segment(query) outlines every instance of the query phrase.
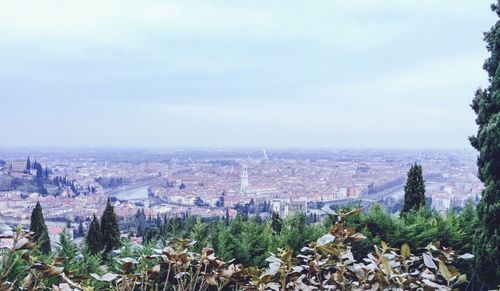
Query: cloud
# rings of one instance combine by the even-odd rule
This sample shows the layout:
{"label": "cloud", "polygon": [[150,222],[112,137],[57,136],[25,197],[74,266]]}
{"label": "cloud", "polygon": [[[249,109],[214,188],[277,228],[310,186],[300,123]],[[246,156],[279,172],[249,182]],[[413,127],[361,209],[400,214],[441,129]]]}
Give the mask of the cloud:
{"label": "cloud", "polygon": [[486,81],[481,65],[486,55],[481,39],[483,31],[495,22],[495,15],[489,11],[490,1],[373,0],[331,1],[135,1],[131,0],[87,1],[3,1],[0,11],[0,131],[11,139],[0,141],[0,145],[38,143],[42,145],[145,145],[274,146],[462,146],[467,143],[466,136],[474,130],[473,115],[468,106],[475,88]]}

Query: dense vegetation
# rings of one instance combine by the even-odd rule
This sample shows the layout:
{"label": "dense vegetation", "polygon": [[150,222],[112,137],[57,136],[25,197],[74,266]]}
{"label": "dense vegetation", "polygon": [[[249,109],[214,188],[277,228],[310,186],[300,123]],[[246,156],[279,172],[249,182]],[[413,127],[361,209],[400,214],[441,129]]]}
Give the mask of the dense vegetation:
{"label": "dense vegetation", "polygon": [[[224,219],[205,230],[206,224],[197,218],[193,224],[188,223],[177,233],[203,240],[199,242],[190,239],[172,238],[173,233],[169,232],[163,237],[158,237],[142,245],[133,244],[127,237],[122,239],[123,245],[111,253],[103,251],[93,256],[84,245],[80,255],[68,232],[61,233],[58,250],[50,255],[42,255],[39,244],[30,243],[33,235],[18,229],[14,233],[3,236],[12,240],[12,246],[2,252],[0,280],[0,289],[12,288],[41,289],[52,287],[56,290],[69,290],[73,288],[84,290],[108,289],[121,290],[230,290],[238,289],[257,290],[326,290],[353,289],[368,290],[401,288],[412,289],[424,288],[429,290],[455,288],[467,282],[466,274],[458,270],[465,270],[471,255],[457,255],[448,245],[435,241],[451,234],[456,240],[445,242],[451,244],[466,240],[467,234],[459,231],[469,219],[474,220],[474,211],[470,207],[460,215],[454,214],[444,217],[422,209],[414,213],[415,220],[409,221],[388,215],[377,206],[364,214],[359,209],[331,211],[329,218],[323,223],[307,224],[303,213],[283,220],[280,233],[272,231],[272,220],[261,221],[240,217],[231,220],[227,226]],[[234,261],[215,256],[219,253],[210,245],[226,253],[222,256],[236,255]],[[380,226],[394,226],[399,234],[387,234]],[[395,239],[394,249],[376,234],[383,233],[388,240]],[[432,220],[436,220],[430,231],[419,233]],[[365,231],[371,238],[357,232],[354,224]],[[250,232],[260,228],[266,230],[259,234]],[[405,235],[412,236],[412,241],[404,242]],[[371,230],[372,223],[377,224],[377,230]],[[361,255],[368,248],[371,253]],[[414,244],[422,244],[420,248],[413,247]],[[368,247],[372,242],[377,245]]]}
{"label": "dense vegetation", "polygon": [[[478,133],[470,139],[472,146],[479,151],[478,163],[479,171],[479,177],[484,184],[485,188],[482,194],[482,199],[477,208],[480,226],[475,242],[474,252],[477,257],[477,268],[482,270],[481,279],[495,285],[500,284],[500,71],[500,22],[498,22],[484,35],[488,50],[491,54],[482,67],[488,72],[490,85],[485,89],[480,89],[476,91],[472,106],[477,115]],[[493,11],[500,16],[500,1],[491,6]]]}

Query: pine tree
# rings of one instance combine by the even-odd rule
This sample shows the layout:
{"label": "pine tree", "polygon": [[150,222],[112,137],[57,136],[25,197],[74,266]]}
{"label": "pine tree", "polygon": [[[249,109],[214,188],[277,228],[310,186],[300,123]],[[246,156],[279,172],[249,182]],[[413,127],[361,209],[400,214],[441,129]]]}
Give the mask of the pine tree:
{"label": "pine tree", "polygon": [[48,235],[48,230],[44,220],[42,207],[38,201],[31,214],[30,231],[34,233],[33,238],[37,243],[40,249],[43,254],[48,254],[51,252],[51,248],[50,239]]}
{"label": "pine tree", "polygon": [[59,246],[58,255],[61,257],[67,258],[66,259],[63,264],[66,270],[67,269],[73,264],[77,254],[77,247],[75,243],[74,244],[73,239],[70,233],[65,229],[59,234]]}
{"label": "pine tree", "polygon": [[412,209],[417,210],[421,207],[426,205],[425,194],[425,187],[424,180],[422,174],[422,167],[415,163],[410,169],[408,173],[407,178],[406,184],[404,188],[404,204],[403,208],[401,212],[401,217]]}
{"label": "pine tree", "polygon": [[120,233],[118,219],[115,213],[114,208],[111,202],[110,198],[108,198],[106,207],[101,218],[101,234],[103,245],[104,251],[108,252],[120,246],[121,246]]}
{"label": "pine tree", "polygon": [[[479,223],[479,228],[474,241],[474,251],[479,278],[484,282],[493,285],[500,285],[500,70],[500,22],[497,22],[485,35],[486,46],[491,55],[484,63],[483,68],[487,71],[490,85],[485,89],[478,89],[473,100],[472,108],[477,115],[476,122],[478,126],[478,133],[470,139],[472,146],[480,152],[477,162],[479,170],[479,178],[484,184],[485,188],[482,194],[482,198],[477,207],[477,211]],[[500,1],[490,7],[500,17]]]}
{"label": "pine tree", "polygon": [[103,248],[101,232],[99,222],[97,218],[94,213],[93,218],[89,226],[89,228],[85,241],[87,248],[91,255],[95,255],[99,253],[102,249]]}
{"label": "pine tree", "polygon": [[191,232],[190,238],[197,242],[194,246],[193,249],[195,252],[199,252],[206,246],[207,242],[208,231],[206,226],[202,221],[200,217],[196,217],[196,222],[193,226]]}

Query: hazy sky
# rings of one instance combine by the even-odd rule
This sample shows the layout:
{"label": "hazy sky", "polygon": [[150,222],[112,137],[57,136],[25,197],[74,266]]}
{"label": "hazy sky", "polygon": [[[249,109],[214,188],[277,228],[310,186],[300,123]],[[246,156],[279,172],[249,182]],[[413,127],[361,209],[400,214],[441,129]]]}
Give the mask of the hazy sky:
{"label": "hazy sky", "polygon": [[469,106],[475,89],[486,84],[486,75],[481,68],[487,53],[481,35],[497,20],[489,8],[492,0],[430,0],[220,1],[125,1],[50,1],[0,0],[0,147],[21,146],[142,147],[280,147],[468,147],[467,136],[475,132],[474,114]]}

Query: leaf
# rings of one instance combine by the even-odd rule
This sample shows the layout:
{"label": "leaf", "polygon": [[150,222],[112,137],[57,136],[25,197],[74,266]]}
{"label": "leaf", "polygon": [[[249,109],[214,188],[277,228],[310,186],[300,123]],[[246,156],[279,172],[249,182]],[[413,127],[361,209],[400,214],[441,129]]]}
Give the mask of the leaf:
{"label": "leaf", "polygon": [[401,256],[404,258],[402,259],[407,259],[411,254],[409,245],[405,243],[401,247]]}
{"label": "leaf", "polygon": [[215,277],[216,276],[208,276],[206,279],[207,284],[214,286],[218,285],[217,284]]}
{"label": "leaf", "polygon": [[23,280],[23,285],[26,289],[27,288],[32,285],[33,280],[33,276],[30,272]]}
{"label": "leaf", "polygon": [[317,243],[316,241],[316,246],[323,246],[328,244],[336,240],[335,236],[332,235],[328,233],[328,234],[321,236],[323,237],[318,238]]}
{"label": "leaf", "polygon": [[68,285],[70,284],[65,283],[61,283],[57,286],[53,286],[54,291],[55,290],[62,291],[72,291],[72,288]]}
{"label": "leaf", "polygon": [[90,276],[99,281],[110,282],[114,280],[119,276],[113,273],[106,273],[105,275],[101,276],[97,275],[99,274],[91,273]]}
{"label": "leaf", "polygon": [[387,244],[383,241],[381,241],[381,244],[383,253],[385,253],[388,248]]}
{"label": "leaf", "polygon": [[467,282],[467,276],[465,274],[461,274],[463,275],[460,275],[454,283],[453,285],[456,286],[463,284]]}
{"label": "leaf", "polygon": [[119,260],[123,263],[127,263],[138,264],[138,261],[136,259],[129,257],[125,257],[127,258],[122,258]]}
{"label": "leaf", "polygon": [[365,237],[364,235],[360,233],[356,233],[353,235],[348,237],[348,239],[350,239],[352,241],[356,242],[366,239],[366,235]]}
{"label": "leaf", "polygon": [[428,268],[437,269],[437,267],[434,262],[432,256],[426,253],[423,253],[422,255],[424,263]]}
{"label": "leaf", "polygon": [[439,261],[439,271],[441,274],[445,279],[448,283],[450,280],[450,279],[452,276],[447,267],[442,261]]}
{"label": "leaf", "polygon": [[64,268],[62,267],[56,267],[51,265],[41,264],[37,264],[39,265],[34,265],[31,267],[39,271],[40,271],[42,279],[43,278],[56,276],[60,274],[64,271]]}
{"label": "leaf", "polygon": [[383,256],[382,255],[381,260],[382,269],[386,275],[388,275],[392,273],[392,269],[389,264],[388,259]]}
{"label": "leaf", "polygon": [[474,258],[474,255],[473,255],[469,253],[466,253],[457,257],[461,258],[460,259],[468,260]]}
{"label": "leaf", "polygon": [[321,252],[325,254],[334,255],[338,257],[339,255],[340,257],[340,251],[336,248],[332,246],[320,246],[316,248]]}
{"label": "leaf", "polygon": [[153,275],[158,275],[160,273],[161,267],[158,263],[157,265],[156,265],[149,269],[149,273]]}
{"label": "leaf", "polygon": [[345,214],[345,216],[355,216],[360,214],[362,210],[362,208],[356,208]]}

